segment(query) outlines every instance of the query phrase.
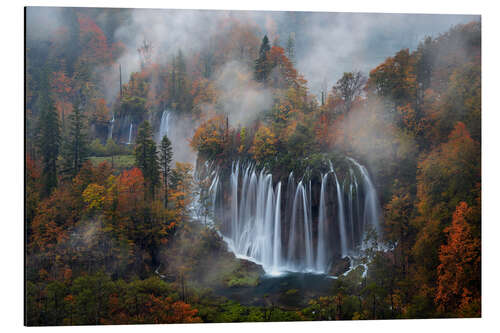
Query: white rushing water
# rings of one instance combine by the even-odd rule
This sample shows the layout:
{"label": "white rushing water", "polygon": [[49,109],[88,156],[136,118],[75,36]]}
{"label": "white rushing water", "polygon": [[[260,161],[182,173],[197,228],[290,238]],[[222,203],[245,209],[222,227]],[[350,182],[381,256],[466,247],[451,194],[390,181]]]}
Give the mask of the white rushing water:
{"label": "white rushing water", "polygon": [[337,197],[338,214],[337,217],[340,236],[340,242],[341,256],[343,257],[348,254],[347,242],[348,242],[347,238],[346,227],[345,215],[344,211],[343,190],[342,190],[336,174],[332,166],[331,167],[331,171],[335,178]]}
{"label": "white rushing water", "polygon": [[133,128],[133,124],[132,122],[130,123],[129,132],[128,140],[127,144],[132,144],[132,138]]}
{"label": "white rushing water", "polygon": [[115,121],[114,112],[111,120],[108,132],[108,139],[112,139],[114,124]]}
{"label": "white rushing water", "polygon": [[330,161],[330,170],[320,176],[319,200],[312,192],[311,180],[301,179],[296,183],[293,173],[289,174],[284,193],[282,183],[273,181],[273,175],[263,169],[259,170],[252,164],[233,163],[227,183],[222,180],[220,170],[216,169],[208,172],[211,181],[207,193],[210,203],[210,212],[213,220],[219,223],[221,233],[229,248],[237,257],[251,260],[262,265],[267,274],[277,275],[286,272],[299,272],[328,273],[335,258],[357,255],[362,247],[363,239],[368,225],[380,233],[379,220],[379,206],[375,189],[366,168],[351,158],[346,160],[347,167],[336,169]]}
{"label": "white rushing water", "polygon": [[379,235],[381,233],[380,224],[378,223],[378,219],[380,215],[378,202],[377,195],[375,188],[369,176],[367,169],[352,158],[348,158],[353,164],[357,166],[360,171],[362,175],[364,184],[366,189],[366,196],[363,221],[364,225],[371,225]]}
{"label": "white rushing water", "polygon": [[328,174],[329,173],[325,173],[321,178],[322,180],[321,184],[320,197],[319,209],[318,224],[318,239],[317,243],[316,264],[316,270],[319,271],[323,270],[327,265],[327,260],[325,252],[328,240],[326,237],[328,224],[327,220],[326,201],[326,185]]}
{"label": "white rushing water", "polygon": [[164,136],[168,134],[169,130],[170,121],[172,116],[170,111],[166,110],[164,110],[161,117],[160,126],[159,128],[157,142],[161,142]]}

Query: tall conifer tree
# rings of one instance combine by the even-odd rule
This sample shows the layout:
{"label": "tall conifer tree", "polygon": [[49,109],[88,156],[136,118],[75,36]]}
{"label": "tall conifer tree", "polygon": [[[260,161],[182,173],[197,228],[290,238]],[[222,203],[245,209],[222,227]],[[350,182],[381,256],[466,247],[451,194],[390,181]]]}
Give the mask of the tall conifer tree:
{"label": "tall conifer tree", "polygon": [[265,35],[262,41],[259,52],[259,56],[255,63],[255,79],[260,82],[265,82],[269,75],[271,67],[268,58],[268,52],[270,49],[269,41],[267,35]]}
{"label": "tall conifer tree", "polygon": [[169,184],[168,180],[170,176],[171,170],[171,164],[173,157],[172,146],[170,141],[165,134],[161,142],[160,149],[160,167],[162,174],[164,193],[164,206],[167,207],[168,203],[168,186]]}
{"label": "tall conifer tree", "polygon": [[135,154],[136,165],[141,169],[147,186],[152,197],[154,198],[156,185],[159,185],[160,176],[159,171],[159,165],[156,144],[153,139],[152,129],[148,121],[144,121],[139,127],[137,137],[136,139]]}
{"label": "tall conifer tree", "polygon": [[69,122],[69,127],[67,136],[63,146],[64,168],[64,172],[74,177],[79,171],[84,162],[88,159],[89,153],[89,148],[86,117],[83,110],[78,102],[74,102],[73,105],[73,112],[68,116]]}
{"label": "tall conifer tree", "polygon": [[57,185],[57,160],[59,153],[61,139],[59,118],[57,112],[53,99],[50,95],[49,71],[46,67],[42,75],[40,87],[41,91],[39,102],[40,112],[38,123],[38,139],[37,147],[41,156],[42,166],[42,184],[43,182],[42,196],[48,197],[52,191]]}

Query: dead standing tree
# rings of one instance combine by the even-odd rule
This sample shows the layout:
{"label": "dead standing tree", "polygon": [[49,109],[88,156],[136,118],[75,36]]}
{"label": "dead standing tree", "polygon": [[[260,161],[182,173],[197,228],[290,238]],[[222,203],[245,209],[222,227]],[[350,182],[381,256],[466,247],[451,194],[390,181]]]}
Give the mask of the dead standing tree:
{"label": "dead standing tree", "polygon": [[149,66],[152,62],[152,56],[153,46],[151,42],[146,39],[143,39],[143,41],[139,48],[136,50],[138,51],[141,63],[141,69]]}
{"label": "dead standing tree", "polygon": [[359,71],[354,72],[345,72],[342,77],[333,88],[334,94],[341,98],[344,103],[343,114],[347,113],[351,109],[353,101],[362,94],[364,84],[366,83],[366,77]]}

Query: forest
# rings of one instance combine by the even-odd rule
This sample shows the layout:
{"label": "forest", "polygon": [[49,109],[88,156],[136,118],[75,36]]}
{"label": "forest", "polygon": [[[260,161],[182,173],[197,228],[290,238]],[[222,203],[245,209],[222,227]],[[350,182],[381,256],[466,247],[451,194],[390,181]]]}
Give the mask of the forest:
{"label": "forest", "polygon": [[[57,8],[63,20],[45,36],[39,37],[35,7],[27,9],[25,67],[25,325],[32,326],[387,319],[481,317],[481,21],[454,25],[439,34],[422,38],[415,49],[405,48],[388,55],[367,72],[353,68],[312,92],[309,81],[297,68],[297,56],[308,43],[299,35],[271,22],[264,25],[227,14],[207,34],[203,48],[169,45],[137,35],[132,40],[119,30],[133,21],[133,9]],[[291,14],[289,26],[308,22],[305,16]]]}

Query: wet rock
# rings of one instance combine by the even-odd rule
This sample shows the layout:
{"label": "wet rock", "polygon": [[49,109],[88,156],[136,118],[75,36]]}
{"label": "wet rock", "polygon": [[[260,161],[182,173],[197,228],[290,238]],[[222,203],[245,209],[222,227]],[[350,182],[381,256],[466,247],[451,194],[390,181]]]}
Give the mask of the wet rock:
{"label": "wet rock", "polygon": [[334,259],[334,261],[329,272],[329,275],[338,276],[342,275],[343,274],[349,270],[351,265],[351,259],[347,257],[343,257],[345,258],[340,258]]}
{"label": "wet rock", "polygon": [[265,272],[262,266],[251,261],[242,259],[238,259],[240,262],[240,267],[245,271],[250,272],[254,272],[260,274],[258,275],[263,275],[266,273]]}

